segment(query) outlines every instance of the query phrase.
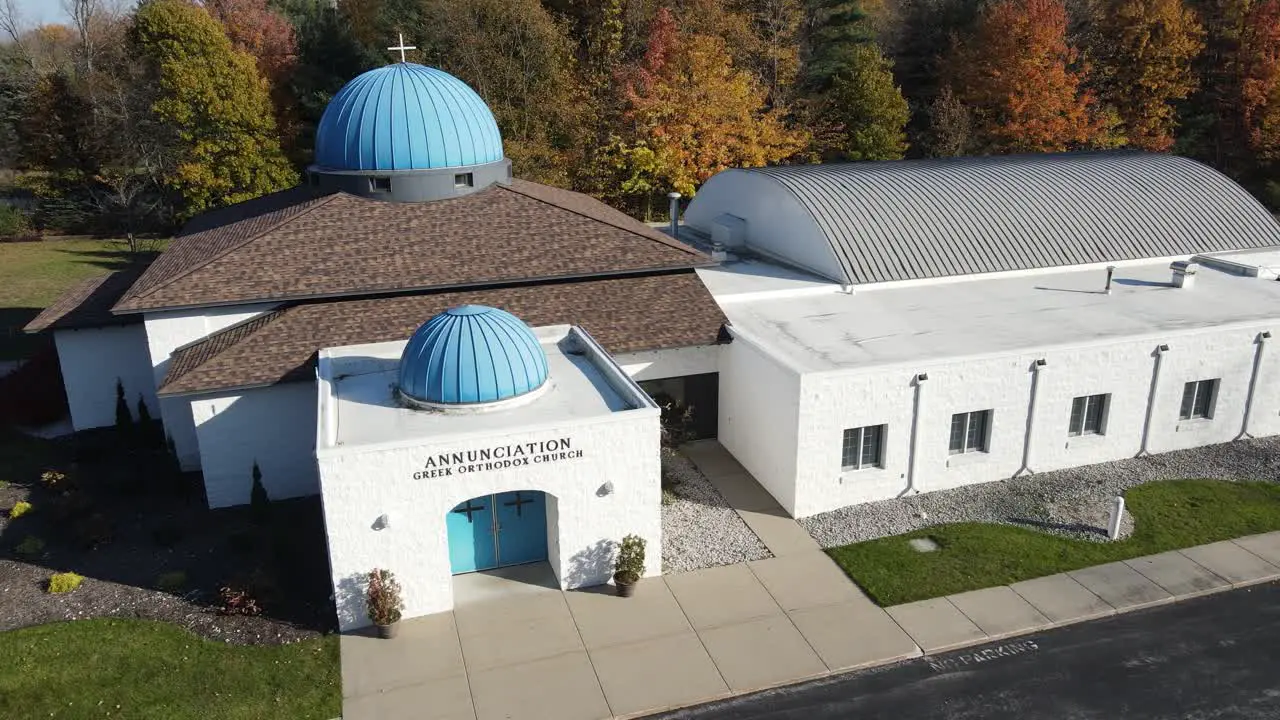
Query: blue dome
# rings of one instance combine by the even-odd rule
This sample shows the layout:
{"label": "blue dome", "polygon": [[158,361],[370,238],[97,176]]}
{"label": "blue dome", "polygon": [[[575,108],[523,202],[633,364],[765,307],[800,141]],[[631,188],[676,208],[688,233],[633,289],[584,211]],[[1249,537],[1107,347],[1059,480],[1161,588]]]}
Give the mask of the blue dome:
{"label": "blue dome", "polygon": [[512,398],[542,387],[548,376],[548,364],[545,352],[529,326],[505,311],[486,306],[466,305],[447,310],[426,322],[411,337],[402,354],[399,370],[399,390],[411,400],[440,405],[487,403]]}
{"label": "blue dome", "polygon": [[441,70],[411,63],[399,63],[365,72],[345,85],[327,106],[318,127],[316,141],[316,164],[323,168],[339,170],[376,171],[419,170],[478,165],[502,160],[504,156],[499,128],[486,103],[464,82]]}

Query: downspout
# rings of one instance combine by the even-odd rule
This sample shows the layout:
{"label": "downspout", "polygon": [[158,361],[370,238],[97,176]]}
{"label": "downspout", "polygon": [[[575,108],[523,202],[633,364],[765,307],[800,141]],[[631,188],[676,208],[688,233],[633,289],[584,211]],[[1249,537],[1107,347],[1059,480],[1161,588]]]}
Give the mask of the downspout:
{"label": "downspout", "polygon": [[1149,455],[1148,449],[1150,426],[1153,414],[1154,406],[1158,391],[1159,380],[1164,354],[1169,351],[1169,345],[1161,344],[1156,347],[1154,365],[1142,435],[1141,443],[1139,451],[1135,457],[1144,457]]}
{"label": "downspout", "polygon": [[923,389],[923,385],[928,379],[927,373],[919,373],[911,380],[914,388],[913,411],[906,478],[906,487],[897,497],[901,497],[911,492],[916,492],[914,482],[917,451]]}
{"label": "downspout", "polygon": [[1048,362],[1042,358],[1034,361],[1032,367],[1033,374],[1024,441],[1024,447],[1022,465],[1011,477],[1017,478],[1024,473],[1035,474],[1029,466],[1032,444],[1034,422],[1041,372]]}
{"label": "downspout", "polygon": [[1257,337],[1255,355],[1249,387],[1245,405],[1242,426],[1239,434],[1233,439],[1238,440],[1252,437],[1248,431],[1251,411],[1266,345],[1266,341],[1271,337],[1270,331],[1262,331]]}

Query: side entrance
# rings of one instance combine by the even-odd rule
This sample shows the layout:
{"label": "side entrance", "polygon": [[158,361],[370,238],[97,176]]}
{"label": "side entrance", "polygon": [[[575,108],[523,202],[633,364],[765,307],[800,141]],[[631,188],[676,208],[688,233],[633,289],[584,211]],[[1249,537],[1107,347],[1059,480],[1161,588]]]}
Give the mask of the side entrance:
{"label": "side entrance", "polygon": [[548,556],[546,498],[545,493],[537,491],[517,491],[473,498],[452,509],[447,516],[447,527],[452,574],[457,574],[546,560]]}

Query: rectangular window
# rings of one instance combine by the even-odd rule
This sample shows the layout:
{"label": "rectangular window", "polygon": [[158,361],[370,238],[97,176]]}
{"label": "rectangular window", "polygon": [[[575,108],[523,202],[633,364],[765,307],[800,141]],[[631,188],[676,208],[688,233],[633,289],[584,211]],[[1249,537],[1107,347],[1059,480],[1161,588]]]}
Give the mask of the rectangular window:
{"label": "rectangular window", "polygon": [[372,177],[370,181],[371,190],[377,192],[391,192],[391,177]]}
{"label": "rectangular window", "polygon": [[885,428],[884,424],[844,430],[842,450],[842,468],[846,470],[852,470],[883,466],[882,444]]}
{"label": "rectangular window", "polygon": [[471,173],[455,174],[455,188],[473,187],[473,174]]}
{"label": "rectangular window", "polygon": [[949,448],[951,454],[959,454],[975,452],[988,452],[987,441],[991,410],[984,410],[953,414],[951,425]]}
{"label": "rectangular window", "polygon": [[1077,436],[1095,434],[1103,434],[1104,420],[1109,399],[1109,394],[1077,397],[1073,399],[1069,424],[1069,436]]}
{"label": "rectangular window", "polygon": [[1216,397],[1219,379],[1187,382],[1184,386],[1184,390],[1179,417],[1183,420],[1199,418],[1212,418],[1214,401]]}

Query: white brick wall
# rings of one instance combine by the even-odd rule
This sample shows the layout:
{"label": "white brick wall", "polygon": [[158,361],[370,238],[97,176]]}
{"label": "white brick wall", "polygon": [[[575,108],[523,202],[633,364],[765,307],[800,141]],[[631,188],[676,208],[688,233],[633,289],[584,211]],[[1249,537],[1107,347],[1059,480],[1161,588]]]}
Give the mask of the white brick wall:
{"label": "white brick wall", "polygon": [[[452,609],[452,587],[445,516],[454,507],[470,498],[516,490],[548,492],[548,542],[549,560],[564,589],[605,583],[612,576],[612,545],[631,532],[647,539],[647,575],[661,572],[660,470],[658,410],[640,409],[615,413],[607,419],[524,429],[517,433],[426,441],[415,447],[354,449],[350,451],[321,449],[318,458],[331,565],[340,625],[343,630],[368,625],[359,578],[376,566],[393,570],[402,583],[408,618]],[[583,458],[445,478],[412,479],[427,457],[441,453],[558,438],[570,437],[573,448],[583,450]],[[373,530],[377,517],[388,514],[389,528]],[[603,496],[601,487],[611,481],[614,492]]]}
{"label": "white brick wall", "polygon": [[159,417],[161,412],[148,359],[147,337],[142,323],[92,329],[55,331],[54,335],[73,426],[76,431],[115,425],[117,378],[123,385],[131,413],[136,419],[139,397],[145,402],[152,417]]}

